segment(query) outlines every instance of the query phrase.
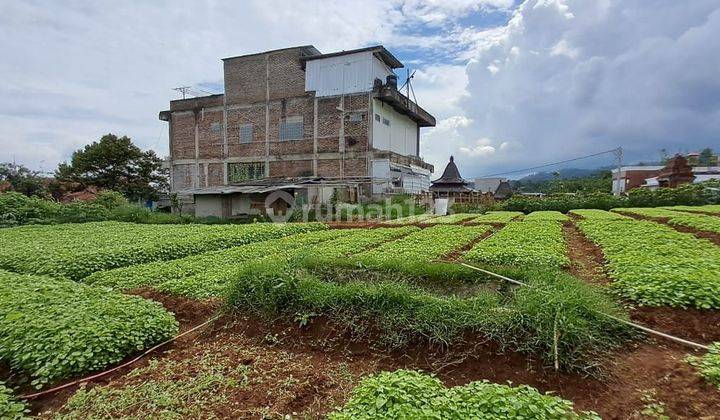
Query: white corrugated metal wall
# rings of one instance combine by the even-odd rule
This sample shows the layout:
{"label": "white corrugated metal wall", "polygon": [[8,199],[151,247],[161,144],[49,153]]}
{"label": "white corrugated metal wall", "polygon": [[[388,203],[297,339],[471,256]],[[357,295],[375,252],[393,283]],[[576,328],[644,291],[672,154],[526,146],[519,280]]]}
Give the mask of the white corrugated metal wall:
{"label": "white corrugated metal wall", "polygon": [[387,75],[393,74],[391,70],[381,61],[375,57],[371,51],[362,52],[307,61],[305,76],[305,91],[315,91],[317,97],[331,96],[372,91],[374,79],[378,78],[385,81]]}

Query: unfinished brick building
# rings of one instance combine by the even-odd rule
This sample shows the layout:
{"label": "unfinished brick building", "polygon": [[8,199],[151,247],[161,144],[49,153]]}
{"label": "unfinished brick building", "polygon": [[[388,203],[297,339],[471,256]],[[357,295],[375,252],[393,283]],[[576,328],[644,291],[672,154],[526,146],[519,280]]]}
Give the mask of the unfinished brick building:
{"label": "unfinished brick building", "polygon": [[394,69],[402,67],[401,63],[382,46],[322,55],[314,46],[301,46],[224,59],[224,94],[171,101],[169,110],[160,112],[160,119],[169,122],[171,190],[190,199],[197,215],[213,215],[225,217],[262,211],[265,207],[264,198],[270,191],[283,190],[312,202],[325,199],[340,187],[353,192],[355,199],[400,192],[417,193],[428,190],[432,167],[420,158],[420,128],[435,126],[435,118],[398,91]]}

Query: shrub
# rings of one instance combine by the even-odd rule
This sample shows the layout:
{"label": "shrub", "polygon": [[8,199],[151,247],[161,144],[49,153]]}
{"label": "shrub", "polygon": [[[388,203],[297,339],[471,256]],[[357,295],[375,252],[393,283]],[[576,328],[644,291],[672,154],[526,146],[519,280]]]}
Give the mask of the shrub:
{"label": "shrub", "polygon": [[529,386],[523,385],[516,387],[491,383],[487,381],[476,381],[463,386],[447,388],[434,376],[415,371],[401,369],[394,372],[384,372],[366,377],[352,392],[350,399],[341,410],[329,414],[330,420],[387,418],[394,419],[428,419],[432,418],[443,419],[600,419],[595,412],[576,413],[573,408],[573,403],[556,396],[541,393]]}
{"label": "shrub", "polygon": [[120,206],[127,205],[129,201],[120,193],[115,191],[107,190],[99,193],[97,197],[93,201],[94,204],[100,205],[105,208],[110,210]]}
{"label": "shrub", "polygon": [[100,369],[120,361],[125,357],[168,338],[177,333],[178,325],[173,315],[165,310],[159,303],[132,296],[127,296],[65,280],[37,276],[21,275],[0,271],[0,359],[14,369],[32,378],[32,385],[40,388],[48,382]]}
{"label": "shrub", "polygon": [[553,210],[565,213],[573,209],[596,209],[609,210],[616,207],[651,207],[681,205],[689,205],[720,204],[720,181],[713,180],[695,184],[688,184],[675,188],[662,188],[653,191],[640,188],[631,190],[627,196],[616,197],[608,193],[601,193],[570,195],[552,195],[540,198],[515,195],[510,199],[497,205],[498,209],[516,211],[527,213],[540,210]]}

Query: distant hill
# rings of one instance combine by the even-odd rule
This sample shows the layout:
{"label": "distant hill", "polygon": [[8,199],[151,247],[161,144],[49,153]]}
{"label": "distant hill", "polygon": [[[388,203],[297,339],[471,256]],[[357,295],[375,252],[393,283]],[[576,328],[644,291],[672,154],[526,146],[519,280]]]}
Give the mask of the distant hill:
{"label": "distant hill", "polygon": [[[539,172],[524,177],[517,180],[523,183],[534,183],[548,181],[558,179],[562,180],[582,178],[588,178],[595,177],[604,171],[612,169],[613,168],[609,166],[592,169],[570,168],[563,169],[556,171]],[[557,172],[559,176],[554,176]]]}

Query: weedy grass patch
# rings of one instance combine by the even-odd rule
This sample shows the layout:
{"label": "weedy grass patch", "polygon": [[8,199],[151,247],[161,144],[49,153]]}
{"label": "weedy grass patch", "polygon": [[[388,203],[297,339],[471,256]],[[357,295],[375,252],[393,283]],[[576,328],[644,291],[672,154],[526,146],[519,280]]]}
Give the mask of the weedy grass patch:
{"label": "weedy grass patch", "polygon": [[543,394],[528,385],[513,386],[497,384],[486,381],[475,381],[463,386],[448,388],[434,375],[403,369],[392,372],[384,372],[365,377],[352,392],[350,400],[342,408],[328,415],[329,420],[346,420],[387,418],[398,419],[537,419],[601,419],[595,412],[575,412],[572,402],[550,394]]}
{"label": "weedy grass patch", "polygon": [[14,274],[0,270],[0,360],[14,370],[28,377],[36,388],[57,380],[101,369],[120,361],[125,357],[171,337],[178,331],[178,324],[172,313],[165,310],[159,303],[132,296],[128,296],[81,284],[73,281],[39,276]]}
{"label": "weedy grass patch", "polygon": [[19,273],[47,275],[78,280],[98,271],[161,260],[170,260],[214,250],[290,235],[296,233],[326,229],[325,225],[318,223],[277,224],[267,223],[258,223],[243,225],[149,225],[118,222],[93,222],[95,223],[26,226],[4,229],[0,235],[0,268]]}
{"label": "weedy grass patch", "polygon": [[[395,279],[371,283],[341,278],[342,273],[338,271],[334,281],[328,281],[307,270],[298,268],[295,262],[264,261],[248,265],[237,277],[229,290],[228,301],[232,308],[272,318],[279,316],[294,319],[303,314],[325,315],[361,335],[371,329],[379,333],[379,345],[399,348],[413,340],[428,340],[434,344],[450,345],[461,342],[464,333],[475,333],[495,341],[502,347],[533,354],[552,364],[556,356],[562,369],[592,372],[598,370],[598,363],[629,336],[627,327],[597,313],[602,312],[624,317],[623,311],[603,292],[561,272],[543,271],[502,271],[537,286],[532,288],[510,289],[503,293],[481,291],[470,297],[440,296],[428,292],[417,285]],[[562,334],[556,343],[555,332]]]}
{"label": "weedy grass patch", "polygon": [[701,376],[714,385],[720,390],[720,342],[716,342],[711,345],[707,353],[701,357],[695,356],[690,356],[686,358],[687,362],[698,370]]}
{"label": "weedy grass patch", "polygon": [[648,306],[667,306],[694,307],[702,309],[720,309],[720,248],[707,240],[697,238],[693,235],[679,232],[667,226],[654,222],[630,219],[618,220],[587,219],[578,222],[577,226],[587,237],[601,248],[607,262],[606,268],[610,277],[614,280],[613,285],[627,298]]}
{"label": "weedy grass patch", "polygon": [[569,217],[565,215],[558,211],[533,211],[524,217],[522,221],[557,221],[561,222],[568,221]]}
{"label": "weedy grass patch", "polygon": [[561,224],[556,221],[538,221],[534,222],[511,222],[488,238],[478,243],[463,256],[467,261],[493,265],[524,266],[532,267],[539,266],[554,268],[567,266],[570,262],[568,257]]}
{"label": "weedy grass patch", "polygon": [[524,213],[516,211],[490,211],[469,221],[472,223],[492,223],[490,224],[499,223],[508,223],[524,215]]}

